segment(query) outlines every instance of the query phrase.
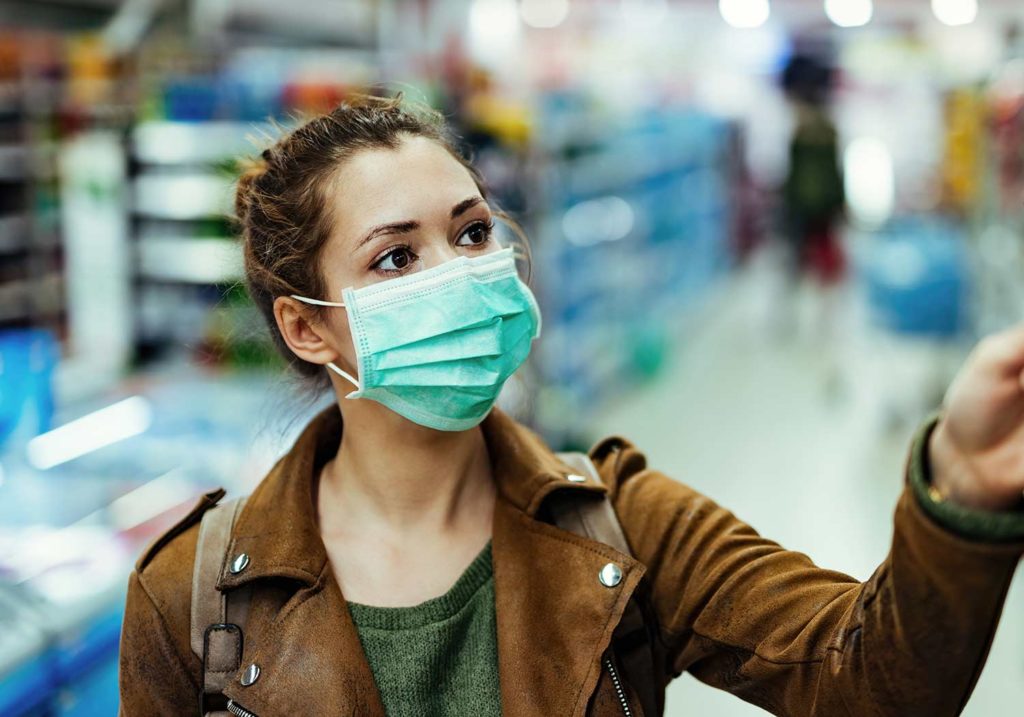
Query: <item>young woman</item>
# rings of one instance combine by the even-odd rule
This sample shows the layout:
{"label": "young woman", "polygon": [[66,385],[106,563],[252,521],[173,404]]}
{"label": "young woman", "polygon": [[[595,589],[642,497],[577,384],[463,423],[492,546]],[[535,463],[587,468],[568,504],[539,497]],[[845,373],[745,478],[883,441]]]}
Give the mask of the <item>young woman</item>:
{"label": "young woman", "polygon": [[[222,675],[230,713],[266,717],[305,715],[467,715],[546,716],[643,714],[635,675],[606,658],[622,648],[613,637],[631,597],[643,595],[659,698],[653,713],[661,713],[666,683],[684,671],[781,716],[956,715],[968,699],[985,659],[1012,575],[1024,549],[1024,328],[983,340],[957,378],[943,410],[922,426],[911,448],[890,553],[866,583],[814,565],[804,554],[785,550],[704,496],[646,464],[641,449],[623,436],[609,436],[589,450],[601,481],[578,475],[531,431],[493,405],[501,386],[525,358],[541,327],[540,313],[511,256],[491,235],[495,218],[483,180],[455,148],[439,114],[409,109],[399,98],[362,98],[311,120],[279,140],[239,181],[237,198],[249,290],[266,317],[275,341],[296,371],[333,391],[337,400],[318,414],[255,490],[237,517],[217,589],[249,592],[249,606],[238,670]],[[199,713],[205,673],[189,642],[193,568],[201,514],[224,494],[216,490],[141,556],[130,578],[121,648],[122,715],[191,715]],[[548,508],[554,494],[609,498],[633,555],[552,525]]]}

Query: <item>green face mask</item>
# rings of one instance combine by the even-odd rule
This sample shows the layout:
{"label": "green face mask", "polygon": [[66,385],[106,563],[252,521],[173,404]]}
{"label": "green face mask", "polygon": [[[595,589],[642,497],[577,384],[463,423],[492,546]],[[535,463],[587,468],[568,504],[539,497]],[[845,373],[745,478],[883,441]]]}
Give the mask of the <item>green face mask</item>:
{"label": "green face mask", "polygon": [[512,247],[474,257],[462,256],[426,270],[356,289],[344,288],[342,303],[321,301],[295,295],[291,297],[308,303],[346,308],[357,359],[358,379],[329,362],[328,366],[357,387],[346,398],[371,398],[418,424],[445,431],[465,430],[479,424],[491,409],[505,382],[527,358],[533,340],[540,336],[541,318],[536,299],[517,274]]}

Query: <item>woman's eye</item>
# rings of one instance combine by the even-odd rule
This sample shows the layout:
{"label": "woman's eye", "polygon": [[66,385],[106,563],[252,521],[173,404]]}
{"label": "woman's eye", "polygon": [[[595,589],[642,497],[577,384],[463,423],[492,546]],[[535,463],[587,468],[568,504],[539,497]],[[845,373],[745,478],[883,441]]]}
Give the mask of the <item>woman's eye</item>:
{"label": "woman's eye", "polygon": [[396,272],[404,270],[412,263],[413,259],[410,250],[406,247],[398,247],[391,250],[375,263],[372,268],[384,272]]}
{"label": "woman's eye", "polygon": [[[491,238],[494,226],[493,221],[487,223],[479,222],[474,224],[462,234],[456,244],[462,246],[472,246],[484,244]],[[463,241],[463,237],[472,237],[467,243]]]}

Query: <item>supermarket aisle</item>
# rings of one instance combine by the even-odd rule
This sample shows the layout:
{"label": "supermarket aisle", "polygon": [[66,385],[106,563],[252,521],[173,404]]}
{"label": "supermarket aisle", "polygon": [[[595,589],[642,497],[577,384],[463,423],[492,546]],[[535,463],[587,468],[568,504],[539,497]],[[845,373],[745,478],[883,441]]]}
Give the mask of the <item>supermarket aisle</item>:
{"label": "supermarket aisle", "polygon": [[[865,411],[866,402],[826,389],[831,385],[827,354],[807,333],[785,341],[771,341],[765,325],[765,298],[772,293],[770,268],[760,265],[739,275],[721,294],[700,327],[689,335],[662,377],[606,411],[594,422],[594,435],[619,432],[634,440],[647,455],[649,464],[695,487],[732,510],[762,533],[787,547],[807,553],[816,563],[866,579],[887,553],[892,531],[891,516],[900,487],[903,463],[914,424],[883,431]],[[1017,713],[1024,702],[1024,573],[1018,571],[988,664],[965,714],[969,717],[998,717]],[[669,689],[667,717],[690,715],[729,717],[761,715],[765,712],[685,675]],[[846,364],[859,365],[856,354]]]}

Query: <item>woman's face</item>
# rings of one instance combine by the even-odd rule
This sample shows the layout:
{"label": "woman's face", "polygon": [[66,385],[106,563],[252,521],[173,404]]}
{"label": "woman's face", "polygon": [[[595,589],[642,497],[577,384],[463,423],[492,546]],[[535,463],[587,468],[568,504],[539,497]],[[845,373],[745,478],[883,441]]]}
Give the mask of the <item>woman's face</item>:
{"label": "woman's face", "polygon": [[[501,249],[492,235],[493,217],[469,172],[440,145],[423,137],[406,137],[397,150],[384,149],[360,150],[339,169],[330,190],[327,208],[335,227],[322,252],[320,267],[328,295],[318,298],[341,303],[343,289],[350,286],[357,288],[428,269],[462,255],[473,256]],[[293,326],[296,317],[290,311],[278,312],[278,322],[289,344],[302,359],[325,364],[327,351],[341,356],[340,363],[354,374],[355,356],[344,307],[324,311],[325,322],[309,326]],[[301,351],[319,340],[326,345],[314,353]]]}

